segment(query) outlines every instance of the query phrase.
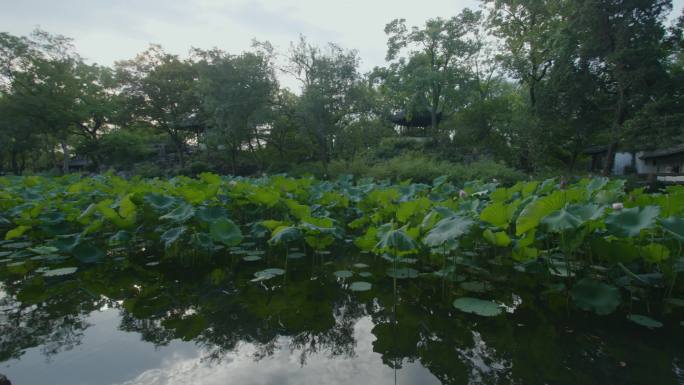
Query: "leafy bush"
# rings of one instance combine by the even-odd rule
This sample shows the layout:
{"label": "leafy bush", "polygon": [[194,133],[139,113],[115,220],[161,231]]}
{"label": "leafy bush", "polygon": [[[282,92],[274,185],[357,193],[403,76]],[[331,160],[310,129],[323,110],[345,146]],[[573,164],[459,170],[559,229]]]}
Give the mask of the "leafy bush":
{"label": "leafy bush", "polygon": [[138,175],[145,178],[150,178],[155,177],[164,176],[165,174],[161,167],[156,164],[152,162],[142,162],[134,165],[133,170],[132,169],[134,175]]}
{"label": "leafy bush", "polygon": [[[398,181],[410,179],[414,182],[429,183],[439,176],[446,175],[451,182],[461,185],[470,180],[488,180],[497,179],[501,184],[510,185],[527,178],[525,174],[501,163],[490,160],[481,160],[469,163],[455,163],[441,160],[437,160],[416,152],[409,152],[386,160],[374,161],[364,158],[358,158],[353,161],[334,161],[329,166],[329,178],[335,178],[340,175],[349,174],[359,177],[372,177],[376,179],[387,179]],[[322,176],[322,166],[309,172],[316,176]]]}

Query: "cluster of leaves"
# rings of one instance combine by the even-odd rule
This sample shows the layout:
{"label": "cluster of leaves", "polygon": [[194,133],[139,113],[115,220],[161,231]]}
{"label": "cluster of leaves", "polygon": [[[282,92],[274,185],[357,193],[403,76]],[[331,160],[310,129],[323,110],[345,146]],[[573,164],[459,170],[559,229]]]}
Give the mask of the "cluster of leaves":
{"label": "cluster of leaves", "polygon": [[[501,282],[529,276],[545,295],[564,295],[579,308],[601,315],[612,313],[623,304],[623,298],[631,298],[631,306],[648,308],[653,299],[666,297],[665,308],[683,305],[684,301],[672,297],[680,291],[675,276],[684,270],[681,245],[684,240],[684,188],[677,186],[650,195],[639,189],[627,192],[622,181],[605,178],[585,179],[566,186],[556,179],[518,183],[508,188],[491,183],[471,182],[458,189],[441,176],[429,184],[397,184],[344,177],[334,182],[276,176],[253,179],[224,177],[205,172],[196,179],[179,177],[167,180],[123,179],[109,174],[83,179],[75,175],[56,178],[30,177],[0,177],[0,227],[5,239],[2,249],[20,249],[3,252],[4,262],[21,263],[17,260],[37,257],[63,261],[73,257],[83,263],[96,263],[125,250],[150,250],[173,262],[200,261],[227,254],[244,254],[244,246],[258,248],[242,259],[256,262],[265,251],[284,254],[283,265],[256,272],[254,281],[259,282],[286,274],[288,260],[329,254],[331,250],[351,243],[363,253],[379,255],[390,264],[385,273],[394,280],[395,292],[398,280],[423,277],[458,283],[462,291],[483,295]],[[466,312],[490,316],[502,312],[498,303],[479,298],[459,297],[453,305]],[[362,280],[351,284],[351,291],[366,291],[372,285]],[[630,313],[629,319],[643,325],[644,315]],[[343,269],[335,274],[343,280],[354,274]],[[69,270],[57,270],[49,274],[69,274]]]}

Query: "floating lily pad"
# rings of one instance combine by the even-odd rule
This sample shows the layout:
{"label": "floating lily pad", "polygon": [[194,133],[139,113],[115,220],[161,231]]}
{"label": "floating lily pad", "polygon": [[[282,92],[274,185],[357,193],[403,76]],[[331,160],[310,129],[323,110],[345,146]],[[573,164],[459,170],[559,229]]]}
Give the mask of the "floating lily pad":
{"label": "floating lily pad", "polygon": [[262,257],[258,255],[248,255],[242,258],[244,261],[248,261],[248,262],[260,260],[262,259]]}
{"label": "floating lily pad", "polygon": [[12,259],[2,259],[1,258],[0,263],[4,263],[12,261]]}
{"label": "floating lily pad", "polygon": [[156,266],[160,264],[160,262],[156,261],[152,261],[154,262],[149,262],[144,265],[149,266],[151,267]]}
{"label": "floating lily pad", "polygon": [[78,269],[77,267],[63,267],[65,268],[61,268],[49,270],[43,272],[43,276],[48,277],[62,276],[71,274],[75,273]]}
{"label": "floating lily pad", "polygon": [[620,293],[617,287],[587,278],[584,278],[576,283],[571,290],[571,295],[575,303],[580,309],[592,311],[599,315],[606,315],[612,313],[619,305],[621,301]]}
{"label": "floating lily pad", "polygon": [[491,317],[496,316],[502,313],[501,307],[496,303],[492,301],[484,300],[468,297],[457,298],[453,303],[453,306],[457,309],[465,312],[487,317]]}
{"label": "floating lily pad", "polygon": [[362,263],[357,263],[353,265],[353,267],[361,269],[364,269],[370,267],[366,264]]}
{"label": "floating lily pad", "polygon": [[11,243],[8,243],[3,245],[3,248],[17,249],[21,249],[26,248],[31,246],[33,244],[30,242],[15,242]]}
{"label": "floating lily pad", "polygon": [[492,289],[492,285],[486,282],[480,281],[467,281],[469,282],[464,282],[460,283],[460,287],[465,290],[467,291],[479,293],[483,293],[488,291]]}
{"label": "floating lily pad", "polygon": [[359,282],[354,282],[350,284],[349,288],[353,291],[367,291],[371,289],[372,285],[372,284],[367,282],[361,281],[357,281]]}
{"label": "floating lily pad", "polygon": [[410,268],[398,268],[400,269],[389,268],[387,271],[387,275],[393,278],[400,279],[412,278],[416,278],[418,275],[418,271],[414,269]]}
{"label": "floating lily pad", "polygon": [[365,278],[373,276],[372,275],[372,273],[365,271],[358,273],[358,275]]}
{"label": "floating lily pad", "polygon": [[53,246],[39,246],[37,247],[27,249],[37,254],[45,255],[46,254],[51,254],[55,253],[60,250]]}
{"label": "floating lily pad", "polygon": [[17,261],[19,262],[15,262],[7,264],[6,266],[11,267],[20,266],[24,264],[26,262],[22,261]]}
{"label": "floating lily pad", "polygon": [[14,252],[10,251],[0,251],[0,257],[4,257],[12,254]]}
{"label": "floating lily pad", "polygon": [[95,263],[100,261],[104,256],[104,252],[90,243],[81,243],[73,249],[73,253],[75,257],[84,263]]}
{"label": "floating lily pad", "polygon": [[304,253],[300,252],[291,252],[293,253],[289,253],[287,257],[289,259],[299,259],[304,257],[305,255]]}
{"label": "floating lily pad", "polygon": [[660,322],[647,316],[636,314],[629,314],[627,317],[630,321],[650,329],[659,328],[664,325]]}
{"label": "floating lily pad", "polygon": [[342,270],[334,272],[334,275],[340,278],[344,279],[349,278],[353,276],[353,272],[346,270]]}
{"label": "floating lily pad", "polygon": [[258,271],[254,273],[255,278],[251,280],[254,282],[260,281],[267,280],[285,273],[285,270],[278,268],[269,268],[264,270]]}

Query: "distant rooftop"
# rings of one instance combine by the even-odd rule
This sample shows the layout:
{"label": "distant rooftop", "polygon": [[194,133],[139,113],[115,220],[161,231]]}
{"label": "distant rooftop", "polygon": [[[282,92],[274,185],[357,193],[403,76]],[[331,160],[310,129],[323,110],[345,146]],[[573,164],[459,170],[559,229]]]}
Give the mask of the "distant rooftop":
{"label": "distant rooftop", "polygon": [[651,159],[655,158],[666,157],[679,154],[684,154],[684,144],[679,144],[679,145],[667,148],[650,151],[644,153],[640,158],[645,159]]}

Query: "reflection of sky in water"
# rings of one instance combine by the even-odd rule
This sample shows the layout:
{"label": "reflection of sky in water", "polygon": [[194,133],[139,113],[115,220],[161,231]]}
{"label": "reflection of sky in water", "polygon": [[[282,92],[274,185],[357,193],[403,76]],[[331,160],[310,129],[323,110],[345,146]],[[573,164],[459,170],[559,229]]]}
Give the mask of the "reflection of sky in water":
{"label": "reflection of sky in water", "polygon": [[[254,359],[255,347],[249,344],[242,345],[237,351],[226,355],[219,364],[202,359],[203,353],[194,343],[175,340],[167,346],[155,348],[152,344],[140,340],[139,334],[117,330],[120,320],[117,310],[110,309],[92,314],[87,320],[91,325],[85,332],[81,345],[46,359],[39,348],[31,348],[18,360],[13,360],[0,364],[0,372],[5,374],[16,384],[54,384],[57,376],[61,384],[124,384],[128,385],[199,384],[388,384],[394,383],[394,371],[383,364],[380,355],[372,351],[372,343],[375,338],[371,333],[373,325],[369,317],[361,318],[355,326],[356,356],[331,358],[325,351],[309,355],[305,366],[300,365],[298,352],[291,352],[287,338],[280,338],[280,348],[274,354],[258,361]],[[397,374],[398,384],[439,384],[438,380],[418,362],[404,364]]]}

